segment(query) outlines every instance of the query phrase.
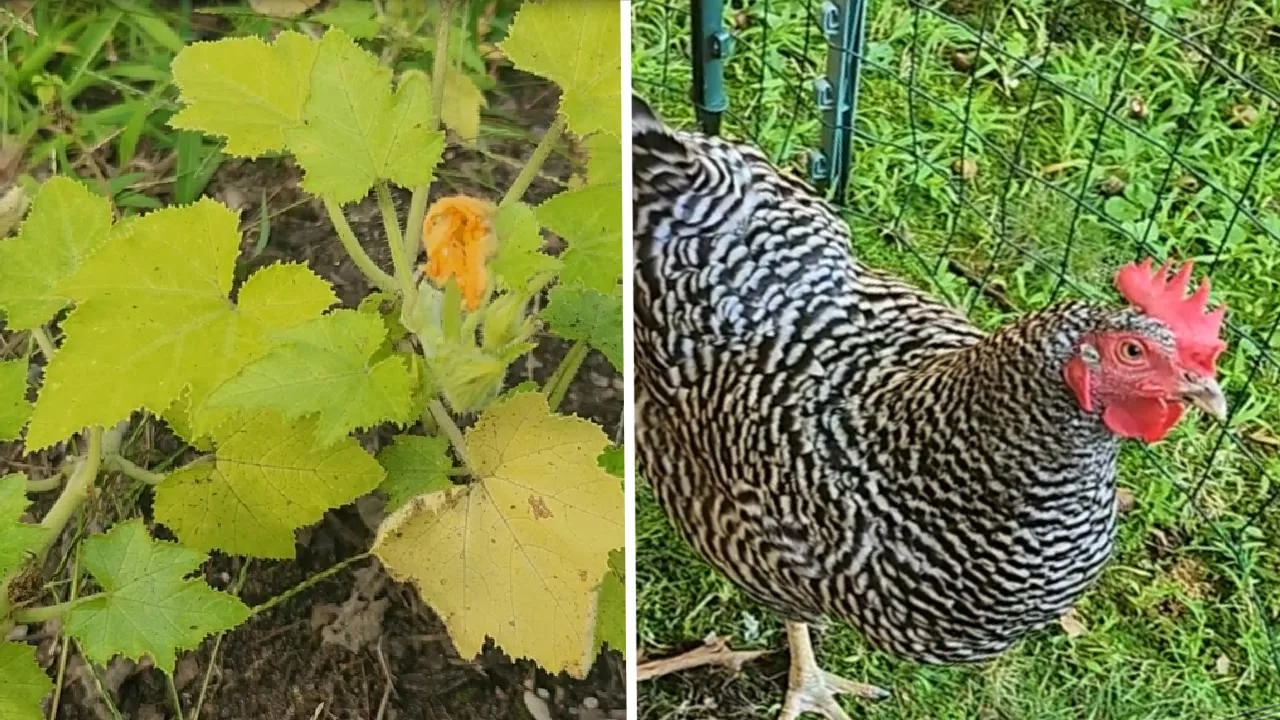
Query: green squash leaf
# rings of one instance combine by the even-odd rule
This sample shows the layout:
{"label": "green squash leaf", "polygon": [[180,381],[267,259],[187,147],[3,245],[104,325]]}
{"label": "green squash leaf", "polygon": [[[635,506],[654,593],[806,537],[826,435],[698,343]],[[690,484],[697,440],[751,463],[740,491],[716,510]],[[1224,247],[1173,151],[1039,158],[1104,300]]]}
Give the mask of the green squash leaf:
{"label": "green squash leaf", "polygon": [[172,128],[196,131],[226,138],[226,154],[244,157],[254,157],[286,149],[286,132],[301,125],[303,108],[311,88],[311,72],[319,44],[299,32],[284,31],[270,45],[257,37],[236,37],[188,45],[176,56],[172,64],[173,79],[179,90],[179,101],[185,106],[168,121]]}
{"label": "green squash leaf", "polygon": [[26,497],[27,478],[24,474],[16,473],[0,476],[0,578],[3,578],[23,564],[29,554],[38,549],[48,536],[48,530],[38,525],[27,524],[20,521],[30,504]]}
{"label": "green squash leaf", "polygon": [[572,341],[584,341],[600,351],[619,372],[623,372],[622,321],[622,299],[616,294],[604,294],[577,286],[558,285],[550,291],[548,304],[541,313],[542,319],[548,323],[552,332],[564,339]]}
{"label": "green squash leaf", "polygon": [[570,285],[580,281],[584,287],[609,295],[619,292],[622,269],[622,196],[620,185],[600,185],[562,192],[545,201],[536,210],[538,221],[567,240],[568,247],[561,257],[563,264],[560,279],[562,283]]}
{"label": "green squash leaf", "polygon": [[28,362],[24,359],[17,360],[0,360],[0,441],[10,441],[17,440],[31,413],[33,406],[26,400],[28,371]]}
{"label": "green squash leaf", "polygon": [[431,95],[425,74],[415,71],[405,72],[394,95],[391,89],[391,71],[339,29],[331,29],[322,37],[311,77],[311,92],[304,109],[305,125],[287,131],[287,143],[304,169],[303,188],[337,203],[353,202],[366,196],[376,181],[386,180],[409,188],[429,183],[443,152],[444,138],[441,132],[428,129]]}
{"label": "green squash leaf", "polygon": [[54,684],[38,664],[35,647],[11,642],[0,642],[0,692],[0,718],[7,720],[44,720],[42,700],[54,690]]}
{"label": "green squash leaf", "polygon": [[112,209],[109,201],[93,193],[77,181],[63,177],[52,177],[40,187],[28,216],[16,237],[0,241],[0,311],[4,312],[9,329],[28,330],[40,327],[71,302],[71,298],[57,289],[62,280],[71,275],[106,242],[112,221]]}
{"label": "green squash leaf", "polygon": [[499,46],[517,68],[551,80],[562,88],[561,111],[568,119],[570,129],[582,136],[601,130],[621,136],[621,39],[620,4],[613,2],[583,2],[579,0],[543,0],[524,3],[513,22],[508,36]]}
{"label": "green squash leaf", "polygon": [[536,216],[530,207],[522,203],[514,203],[499,209],[494,220],[494,230],[499,246],[489,266],[502,288],[514,291],[535,291],[553,279],[560,266],[560,260],[541,251],[543,241]]}
{"label": "green squash leaf", "polygon": [[240,288],[235,305],[228,299],[240,238],[234,213],[206,198],[190,206],[169,208],[148,214],[114,230],[104,248],[59,288],[78,303],[63,325],[66,340],[49,364],[27,433],[29,452],[63,440],[88,425],[110,426],[140,407],[161,414],[188,388],[195,434],[204,435],[226,416],[200,413],[209,392],[269,349],[268,335],[317,316],[337,300],[330,286],[304,266],[279,264],[260,269]]}
{"label": "green squash leaf", "polygon": [[102,593],[75,605],[65,616],[65,631],[77,639],[86,658],[103,666],[117,654],[136,661],[149,655],[159,669],[170,674],[174,671],[177,651],[196,648],[209,635],[234,628],[249,618],[251,611],[236,597],[213,589],[202,580],[188,578],[207,558],[203,553],[171,543],[152,539],[140,519],[115,525],[108,533],[88,538],[83,544],[82,564],[103,589]]}
{"label": "green squash leaf", "polygon": [[448,441],[443,438],[412,435],[400,435],[393,438],[392,443],[378,454],[377,459],[386,471],[386,478],[379,489],[388,497],[387,508],[389,512],[398,509],[417,496],[452,488],[448,473],[454,465],[448,454]]}
{"label": "green squash leaf", "polygon": [[609,552],[608,568],[597,592],[597,606],[594,648],[597,653],[607,644],[609,648],[625,656],[626,650],[626,588],[624,583],[625,569],[625,557],[621,549]]}
{"label": "green squash leaf", "polygon": [[318,443],[326,447],[356,429],[368,428],[385,421],[407,423],[417,418],[416,408],[412,404],[415,379],[403,358],[392,355],[373,361],[386,341],[386,326],[379,315],[355,310],[338,310],[274,335],[275,348],[246,366],[239,374],[213,391],[208,400],[209,408],[273,409],[289,421],[312,415],[316,416]]}
{"label": "green squash leaf", "polygon": [[212,462],[197,462],[172,474],[156,488],[155,519],[172,529],[185,545],[204,550],[219,549],[228,553],[270,558],[291,558],[295,556],[294,530],[319,521],[327,510],[350,502],[376,488],[385,477],[382,468],[350,437],[322,449],[316,448],[316,421],[287,422],[273,412],[263,411],[226,422],[214,435],[217,450]]}

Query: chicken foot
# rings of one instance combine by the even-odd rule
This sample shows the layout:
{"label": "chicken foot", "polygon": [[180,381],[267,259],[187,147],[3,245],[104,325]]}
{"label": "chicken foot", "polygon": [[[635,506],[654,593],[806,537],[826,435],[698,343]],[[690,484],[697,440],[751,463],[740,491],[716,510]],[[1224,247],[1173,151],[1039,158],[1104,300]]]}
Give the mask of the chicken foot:
{"label": "chicken foot", "polygon": [[786,628],[791,654],[788,690],[779,720],[795,720],[805,713],[814,713],[830,720],[850,720],[837,701],[837,696],[843,694],[853,695],[864,699],[883,699],[889,697],[889,692],[875,686],[851,681],[824,670],[818,665],[813,652],[807,624],[787,621]]}

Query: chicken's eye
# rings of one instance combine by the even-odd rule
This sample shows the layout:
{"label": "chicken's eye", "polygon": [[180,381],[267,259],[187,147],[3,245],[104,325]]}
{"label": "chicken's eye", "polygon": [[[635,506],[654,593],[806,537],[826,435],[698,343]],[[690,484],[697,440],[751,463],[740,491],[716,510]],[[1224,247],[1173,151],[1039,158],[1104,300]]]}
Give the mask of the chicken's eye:
{"label": "chicken's eye", "polygon": [[1134,363],[1141,360],[1144,355],[1144,350],[1141,344],[1131,340],[1127,340],[1119,343],[1117,350],[1118,355],[1123,362]]}

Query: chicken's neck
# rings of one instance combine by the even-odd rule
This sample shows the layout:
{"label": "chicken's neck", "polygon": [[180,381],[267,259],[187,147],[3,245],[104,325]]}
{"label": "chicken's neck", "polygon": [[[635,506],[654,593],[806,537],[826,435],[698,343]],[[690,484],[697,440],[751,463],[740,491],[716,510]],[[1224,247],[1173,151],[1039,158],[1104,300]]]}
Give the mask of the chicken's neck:
{"label": "chicken's neck", "polygon": [[1014,448],[1025,455],[995,458],[993,472],[1029,473],[1043,470],[1046,477],[1056,477],[1063,482],[1088,481],[1078,472],[1086,468],[1105,471],[1114,461],[1120,440],[1103,426],[1098,413],[1082,411],[1065,381],[1063,369],[1082,336],[1095,327],[1108,310],[1081,303],[1066,303],[1024,317],[1001,328],[971,346],[944,353],[907,371],[875,392],[876,404],[909,424],[926,427],[939,443],[977,444],[988,450]]}

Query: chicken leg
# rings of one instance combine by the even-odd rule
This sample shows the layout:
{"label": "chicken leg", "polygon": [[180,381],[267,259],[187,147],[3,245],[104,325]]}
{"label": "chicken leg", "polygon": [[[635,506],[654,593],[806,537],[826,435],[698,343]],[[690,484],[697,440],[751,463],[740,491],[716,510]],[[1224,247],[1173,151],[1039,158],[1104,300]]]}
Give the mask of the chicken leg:
{"label": "chicken leg", "polygon": [[841,694],[848,694],[867,699],[883,699],[889,697],[889,692],[875,686],[854,682],[828,672],[819,667],[814,656],[807,624],[787,621],[786,628],[791,654],[788,690],[779,720],[795,720],[805,713],[814,713],[831,720],[851,720],[838,703],[836,697]]}

